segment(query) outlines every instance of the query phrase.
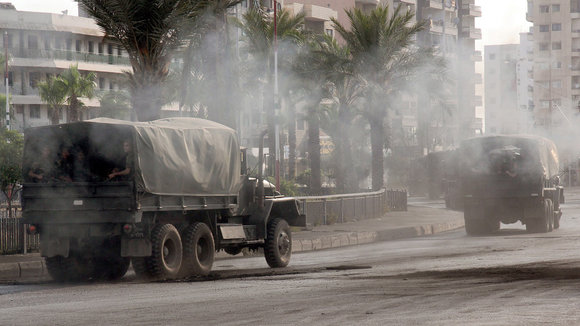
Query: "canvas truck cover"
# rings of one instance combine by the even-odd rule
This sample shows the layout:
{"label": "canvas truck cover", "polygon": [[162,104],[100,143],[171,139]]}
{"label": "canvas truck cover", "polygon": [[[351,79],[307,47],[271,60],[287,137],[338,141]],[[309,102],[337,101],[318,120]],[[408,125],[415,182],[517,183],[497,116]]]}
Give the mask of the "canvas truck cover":
{"label": "canvas truck cover", "polygon": [[504,148],[515,148],[528,156],[524,158],[530,166],[532,166],[546,177],[551,178],[559,174],[559,161],[558,152],[555,144],[550,140],[539,136],[525,135],[495,135],[493,136],[487,136],[471,138],[463,141],[460,147],[463,163],[473,166],[484,160],[483,158],[493,150]]}
{"label": "canvas truck cover", "polygon": [[125,140],[132,142],[135,168],[134,179],[139,191],[160,195],[236,195],[241,185],[241,167],[238,141],[234,130],[212,121],[194,118],[169,118],[146,122],[134,122],[102,118],[80,122],[27,129],[26,133],[24,165],[28,164],[39,152],[37,143],[42,142],[50,142],[53,148],[58,148],[58,144],[65,142],[73,147],[80,143],[94,151],[107,152],[111,147],[118,146]]}

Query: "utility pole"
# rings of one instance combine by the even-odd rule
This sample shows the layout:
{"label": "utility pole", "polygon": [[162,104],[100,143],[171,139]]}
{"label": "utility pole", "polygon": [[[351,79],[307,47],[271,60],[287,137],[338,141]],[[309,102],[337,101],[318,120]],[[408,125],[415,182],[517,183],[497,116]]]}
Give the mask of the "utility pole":
{"label": "utility pole", "polygon": [[278,84],[278,53],[277,30],[277,2],[278,1],[274,0],[274,99],[275,139],[275,168],[276,190],[280,192],[280,164],[279,131],[279,123],[278,121],[280,108]]}
{"label": "utility pole", "polygon": [[9,99],[9,83],[8,62],[8,44],[7,42],[8,34],[6,30],[4,33],[4,37],[5,59],[5,88],[6,100],[5,98],[6,106],[5,104],[6,112],[6,129],[10,131],[10,120]]}

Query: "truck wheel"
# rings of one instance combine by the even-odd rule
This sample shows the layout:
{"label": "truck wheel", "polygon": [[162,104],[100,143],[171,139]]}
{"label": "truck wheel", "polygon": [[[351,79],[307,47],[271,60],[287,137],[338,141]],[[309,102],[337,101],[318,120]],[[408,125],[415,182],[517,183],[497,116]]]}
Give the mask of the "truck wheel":
{"label": "truck wheel", "polygon": [[47,270],[49,274],[55,281],[60,282],[64,282],[68,280],[68,263],[67,258],[60,256],[56,256],[54,257],[49,257],[45,258],[45,263]]}
{"label": "truck wheel", "polygon": [[46,258],[45,263],[49,274],[55,281],[62,282],[71,282],[86,281],[93,277],[95,265],[93,260],[83,258],[71,253],[68,257],[59,256]]}
{"label": "truck wheel", "polygon": [[181,239],[177,230],[172,224],[165,224],[163,225],[157,225],[153,230],[151,234],[152,250],[152,255],[145,260],[149,275],[154,278],[159,279],[171,279],[177,276],[181,266],[182,260],[182,246]]}
{"label": "truck wheel", "polygon": [[276,218],[269,222],[267,230],[267,238],[265,239],[264,252],[266,260],[269,266],[273,268],[282,267],[286,267],[289,263],[292,251],[292,240],[290,228],[288,224],[284,219]]}
{"label": "truck wheel", "polygon": [[207,224],[199,222],[195,222],[189,226],[184,230],[183,247],[183,256],[182,269],[180,273],[180,277],[186,277],[196,275],[206,276],[210,273],[214,261],[215,251],[215,245],[213,235]]}
{"label": "truck wheel", "polygon": [[544,203],[544,207],[543,214],[541,218],[531,219],[526,221],[526,230],[530,233],[545,233],[549,232],[550,226],[549,228],[550,223],[549,218],[549,204],[547,200]]}
{"label": "truck wheel", "polygon": [[236,255],[240,254],[242,252],[242,248],[240,247],[228,247],[224,248],[224,250],[227,254],[235,256]]}
{"label": "truck wheel", "polygon": [[150,275],[147,266],[146,257],[134,257],[131,259],[131,263],[133,267],[133,269],[137,277],[141,279],[147,279],[152,278],[152,275]]}
{"label": "truck wheel", "polygon": [[110,256],[112,257],[100,257],[95,259],[96,266],[95,267],[95,278],[98,279],[112,281],[117,280],[123,277],[126,273],[129,267],[130,263],[130,259],[126,257],[117,256],[119,257]]}
{"label": "truck wheel", "polygon": [[553,231],[554,227],[554,208],[553,203],[551,199],[547,199],[548,205],[548,230],[549,228],[548,232],[549,232]]}

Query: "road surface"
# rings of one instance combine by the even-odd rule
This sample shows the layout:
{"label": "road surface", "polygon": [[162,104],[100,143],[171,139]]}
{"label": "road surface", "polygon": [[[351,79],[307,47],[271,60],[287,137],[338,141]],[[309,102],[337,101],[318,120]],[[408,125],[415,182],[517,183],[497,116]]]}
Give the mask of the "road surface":
{"label": "road surface", "polygon": [[484,237],[469,237],[461,230],[428,237],[296,254],[292,257],[291,268],[270,270],[262,257],[221,260],[216,262],[214,271],[208,278],[185,281],[148,283],[142,282],[129,275],[117,283],[60,284],[39,280],[16,284],[0,284],[0,325],[308,325],[580,325],[580,234],[580,194],[568,194],[560,229],[548,234],[527,234],[521,225],[504,225],[498,234]]}

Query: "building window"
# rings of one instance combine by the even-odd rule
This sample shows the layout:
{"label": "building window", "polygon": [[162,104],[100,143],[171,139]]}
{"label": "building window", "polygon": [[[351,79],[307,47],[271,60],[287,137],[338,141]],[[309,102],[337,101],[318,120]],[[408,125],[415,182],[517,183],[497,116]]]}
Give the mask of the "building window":
{"label": "building window", "polygon": [[333,30],[331,29],[326,29],[325,31],[328,36],[333,37]]}
{"label": "building window", "polygon": [[561,50],[562,46],[561,47],[561,42],[553,42],[552,45],[552,50]]}
{"label": "building window", "polygon": [[496,56],[493,52],[492,54],[489,54],[489,60],[495,60]]}
{"label": "building window", "polygon": [[29,35],[28,38],[28,49],[32,49],[34,50],[38,49],[38,37],[35,35]]}
{"label": "building window", "polygon": [[539,31],[542,32],[549,32],[549,25],[540,25],[539,27]]}
{"label": "building window", "polygon": [[550,107],[550,101],[548,100],[541,100],[540,102],[540,106],[541,108],[546,109]]}
{"label": "building window", "polygon": [[562,84],[560,80],[554,80],[556,81],[552,81],[552,88],[561,88]]}
{"label": "building window", "polygon": [[248,0],[243,0],[242,5],[244,8],[248,8]]}
{"label": "building window", "polygon": [[93,41],[89,41],[88,44],[88,52],[92,54],[93,52],[94,54],[94,43]]}
{"label": "building window", "polygon": [[76,52],[81,52],[81,40],[76,40],[75,44],[75,48]]}
{"label": "building window", "polygon": [[549,48],[548,43],[540,43],[539,46],[539,51],[547,51]]}
{"label": "building window", "polygon": [[560,6],[559,4],[556,4],[552,5],[552,12],[560,12]]}
{"label": "building window", "polygon": [[40,73],[38,72],[30,72],[29,75],[29,83],[30,87],[35,88],[36,88],[38,83],[40,80]]}
{"label": "building window", "polygon": [[107,49],[108,56],[109,55],[113,55],[113,46],[112,44],[108,44]]}
{"label": "building window", "polygon": [[561,61],[555,61],[557,62],[553,62],[552,67],[552,68],[557,69],[561,69],[562,65]]}
{"label": "building window", "polygon": [[105,79],[103,77],[99,77],[99,89],[103,90],[105,87]]}
{"label": "building window", "polygon": [[556,24],[552,24],[552,31],[561,31],[561,24],[559,23],[554,23]]}
{"label": "building window", "polygon": [[122,48],[121,46],[117,46],[117,56],[122,56]]}
{"label": "building window", "polygon": [[10,71],[8,73],[8,80],[9,86],[14,86],[13,83],[14,79],[13,78],[13,73],[14,72]]}
{"label": "building window", "polygon": [[102,43],[98,43],[98,54],[102,55],[104,52],[104,44]]}
{"label": "building window", "polygon": [[547,5],[541,5],[539,6],[540,12],[541,13],[548,13],[549,11],[549,6]]}
{"label": "building window", "polygon": [[15,105],[16,109],[16,113],[19,114],[23,114],[24,110],[22,105]]}
{"label": "building window", "polygon": [[40,119],[40,105],[37,104],[33,104],[29,106],[30,110],[29,111],[29,115],[31,119]]}
{"label": "building window", "polygon": [[51,49],[50,40],[46,39],[44,42],[44,49],[48,51],[49,50]]}

